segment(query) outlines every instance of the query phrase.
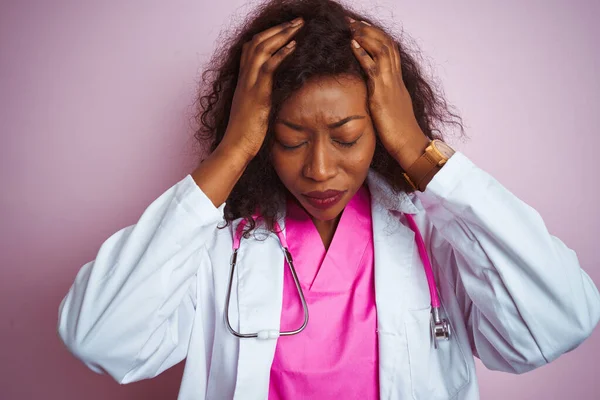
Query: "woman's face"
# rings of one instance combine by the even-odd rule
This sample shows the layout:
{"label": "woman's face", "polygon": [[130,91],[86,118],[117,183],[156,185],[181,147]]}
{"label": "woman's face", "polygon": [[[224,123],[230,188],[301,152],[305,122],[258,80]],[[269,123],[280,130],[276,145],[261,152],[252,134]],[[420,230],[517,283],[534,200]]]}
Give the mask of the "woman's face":
{"label": "woman's face", "polygon": [[338,76],[313,79],[296,92],[283,104],[274,127],[275,137],[272,146],[272,162],[279,177],[289,191],[313,218],[324,221],[336,218],[364,182],[375,150],[375,131],[370,117],[367,111],[367,89],[364,81],[356,77]]}

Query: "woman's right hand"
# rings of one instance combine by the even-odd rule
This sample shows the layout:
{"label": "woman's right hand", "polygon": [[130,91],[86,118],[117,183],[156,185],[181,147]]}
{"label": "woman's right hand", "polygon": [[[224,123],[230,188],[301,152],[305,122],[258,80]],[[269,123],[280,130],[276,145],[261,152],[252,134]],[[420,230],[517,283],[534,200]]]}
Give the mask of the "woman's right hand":
{"label": "woman's right hand", "polygon": [[257,34],[249,41],[244,43],[241,58],[238,79],[234,95],[227,129],[223,140],[228,148],[234,147],[243,151],[249,158],[253,158],[258,152],[266,136],[271,105],[271,96],[274,72],[280,64],[295,48],[295,41],[289,41],[303,25],[303,21],[301,17],[270,28]]}
{"label": "woman's right hand", "polygon": [[267,133],[269,116],[271,109],[271,96],[274,72],[284,58],[294,50],[295,41],[289,41],[303,25],[301,18],[275,26],[255,35],[252,40],[243,45],[238,80],[234,94],[226,133],[217,148],[191,174],[196,183],[217,208],[226,200],[250,161],[257,154],[263,143]]}

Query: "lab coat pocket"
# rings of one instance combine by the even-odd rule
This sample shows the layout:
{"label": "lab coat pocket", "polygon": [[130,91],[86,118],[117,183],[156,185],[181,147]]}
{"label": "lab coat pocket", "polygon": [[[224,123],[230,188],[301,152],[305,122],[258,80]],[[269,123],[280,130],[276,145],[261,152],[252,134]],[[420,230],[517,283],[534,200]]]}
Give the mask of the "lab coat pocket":
{"label": "lab coat pocket", "polygon": [[433,400],[452,399],[469,381],[469,372],[467,362],[463,351],[456,336],[451,321],[450,323],[451,333],[450,340],[438,340],[438,348],[435,349],[430,329],[431,307],[407,310],[405,321],[413,398],[418,400],[422,399]]}

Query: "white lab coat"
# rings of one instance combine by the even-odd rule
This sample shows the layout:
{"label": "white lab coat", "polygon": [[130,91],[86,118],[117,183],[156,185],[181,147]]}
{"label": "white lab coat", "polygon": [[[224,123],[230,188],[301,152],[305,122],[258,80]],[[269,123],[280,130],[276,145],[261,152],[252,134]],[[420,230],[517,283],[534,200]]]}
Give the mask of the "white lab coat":
{"label": "white lab coat", "polygon": [[[600,317],[600,298],[597,288],[580,266],[575,252],[547,231],[541,216],[460,152],[456,152],[422,192],[394,195],[383,179],[371,170],[367,179],[372,198],[375,262],[375,279],[379,350],[380,396],[385,399],[478,399],[478,390],[473,356],[477,356],[488,368],[520,374],[547,363],[577,346],[590,335]],[[151,378],[187,358],[178,399],[267,399],[271,363],[278,339],[239,339],[228,333],[224,321],[224,308],[232,250],[231,229],[215,229],[222,220],[224,204],[216,208],[188,174],[149,205],[137,223],[115,233],[102,244],[95,260],[83,265],[60,307],[58,333],[71,352],[96,372],[106,372],[121,384]],[[282,299],[284,259],[276,234],[265,238],[242,240],[230,304],[230,318],[235,329],[244,332],[279,328]],[[424,238],[439,286],[444,316],[449,318],[453,335],[434,349],[430,333],[430,300],[427,283],[413,233],[402,213],[412,213]]]}

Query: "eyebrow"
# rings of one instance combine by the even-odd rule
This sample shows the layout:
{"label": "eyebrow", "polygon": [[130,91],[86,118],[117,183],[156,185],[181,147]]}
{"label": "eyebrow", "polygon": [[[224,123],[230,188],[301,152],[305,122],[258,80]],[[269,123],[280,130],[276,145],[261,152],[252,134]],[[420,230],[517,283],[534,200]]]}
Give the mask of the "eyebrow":
{"label": "eyebrow", "polygon": [[[363,119],[366,117],[364,116],[357,115],[353,115],[345,118],[334,123],[333,123],[326,125],[330,128],[337,128],[343,125],[352,120],[359,119]],[[305,129],[301,126],[282,119],[278,119],[277,122],[283,123],[285,125],[295,130],[298,130],[301,131]]]}

